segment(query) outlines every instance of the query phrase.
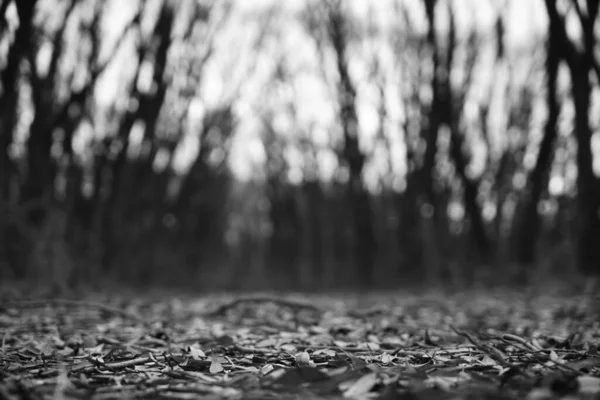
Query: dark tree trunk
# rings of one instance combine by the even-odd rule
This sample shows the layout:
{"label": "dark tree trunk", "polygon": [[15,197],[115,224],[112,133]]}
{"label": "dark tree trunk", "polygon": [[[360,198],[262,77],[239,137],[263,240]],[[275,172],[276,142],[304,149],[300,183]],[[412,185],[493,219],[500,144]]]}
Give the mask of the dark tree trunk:
{"label": "dark tree trunk", "polygon": [[457,121],[451,122],[451,145],[450,150],[452,159],[456,167],[457,172],[464,186],[464,198],[466,213],[468,215],[470,223],[470,231],[480,257],[479,261],[486,264],[490,261],[492,252],[492,246],[482,217],[481,208],[477,200],[478,194],[478,184],[467,176],[467,161],[462,150],[463,144],[463,136],[460,134]]}
{"label": "dark tree trunk", "polygon": [[[162,8],[152,34],[154,41],[159,43],[154,50],[152,40],[147,47],[141,46],[138,50],[139,65],[132,83],[130,98],[138,103],[137,109],[128,110],[123,119],[119,128],[118,139],[120,147],[110,169],[110,190],[104,209],[106,214],[103,221],[101,231],[103,250],[103,266],[108,269],[118,253],[123,243],[118,234],[124,234],[126,205],[132,192],[128,190],[135,185],[132,168],[127,161],[127,155],[129,148],[129,135],[137,120],[146,122],[145,141],[151,140],[149,136],[154,135],[156,122],[165,97],[166,87],[164,80],[164,73],[166,66],[166,57],[171,41],[170,37],[173,20],[173,10],[166,2]],[[143,62],[148,55],[152,55],[154,62],[153,85],[156,85],[156,90],[149,93],[142,93],[139,89],[137,83]]]}
{"label": "dark tree trunk", "polygon": [[[419,246],[421,250],[421,259],[426,272],[427,279],[437,279],[441,266],[441,259],[438,255],[440,248],[437,228],[440,223],[440,209],[438,199],[435,190],[435,161],[438,150],[438,142],[439,130],[442,122],[440,113],[442,96],[440,82],[440,73],[443,68],[440,55],[435,29],[436,24],[435,11],[437,0],[424,0],[426,15],[428,22],[428,29],[426,38],[427,48],[431,56],[432,68],[431,84],[432,96],[431,103],[422,107],[421,136],[425,143],[425,152],[422,157],[422,161],[412,176],[412,181],[417,187],[416,193],[412,198],[415,202],[414,211],[418,217],[418,230],[420,234]],[[410,182],[407,190],[411,190]]]}
{"label": "dark tree trunk", "polygon": [[[467,171],[468,161],[463,151],[464,140],[460,130],[460,118],[468,85],[463,92],[453,95],[450,79],[456,47],[456,34],[455,17],[451,12],[450,19],[450,31],[448,37],[448,45],[446,63],[445,67],[446,71],[445,77],[440,84],[442,88],[440,92],[441,113],[443,117],[443,122],[450,128],[450,156],[455,165],[458,176],[463,184],[465,209],[470,222],[470,232],[479,256],[478,263],[488,264],[491,258],[492,248],[488,234],[486,230],[478,200],[478,184],[468,176]],[[470,63],[467,67],[467,74],[472,77],[474,60],[473,55],[471,55]]]}
{"label": "dark tree trunk", "polygon": [[596,71],[597,77],[600,81],[600,69],[595,58],[596,42],[595,29],[599,13],[600,3],[596,0],[587,0],[587,12],[585,16],[580,15],[583,28],[584,44],[584,53],[581,59],[581,71],[578,73],[572,69],[571,77],[573,84],[573,93],[576,112],[576,120],[575,125],[578,137],[578,176],[579,180],[578,184],[581,212],[580,219],[582,224],[580,234],[579,265],[583,273],[600,275],[600,178],[593,172],[593,155],[591,147],[592,132],[589,119],[592,87],[590,80],[590,74],[592,70]]}
{"label": "dark tree trunk", "polygon": [[303,239],[301,230],[302,224],[302,218],[299,219],[297,202],[295,196],[293,187],[283,182],[281,176],[268,178],[267,191],[270,205],[269,212],[270,220],[273,228],[269,240],[269,259],[270,269],[275,277],[280,277],[283,273],[290,274],[284,267],[293,262],[293,269],[294,281],[297,277],[296,272],[300,275],[298,262],[301,257],[299,250]]}
{"label": "dark tree trunk", "polygon": [[571,91],[575,108],[575,134],[577,139],[578,147],[576,162],[578,170],[577,180],[578,200],[578,262],[580,270],[587,274],[600,274],[600,209],[600,179],[595,176],[593,169],[593,156],[591,146],[592,131],[590,125],[589,116],[592,86],[590,80],[590,73],[599,69],[594,56],[595,39],[594,28],[599,9],[598,1],[592,0],[587,1],[587,10],[585,14],[577,7],[577,11],[582,25],[584,41],[584,50],[581,54],[567,36],[564,17],[559,13],[556,7],[556,0],[546,0],[546,6],[557,43],[561,51],[560,55],[568,64],[571,81]]}
{"label": "dark tree trunk", "polygon": [[432,218],[436,219],[438,210],[437,211],[434,189],[434,179],[435,157],[438,151],[437,143],[439,130],[441,123],[440,117],[441,111],[441,98],[439,72],[442,67],[439,52],[435,29],[436,20],[435,17],[435,8],[437,0],[425,0],[426,12],[429,26],[427,36],[427,43],[432,56],[433,74],[431,83],[432,93],[432,98],[427,115],[427,126],[423,131],[425,138],[426,145],[424,158],[419,179],[422,188],[421,192],[424,197],[424,201],[430,206],[433,212]]}
{"label": "dark tree trunk", "polygon": [[323,283],[324,271],[323,248],[323,233],[320,228],[319,221],[320,215],[319,211],[323,206],[323,197],[322,188],[319,181],[314,180],[310,180],[304,183],[303,188],[306,194],[308,219],[305,225],[309,231],[308,239],[310,242],[310,250],[308,259],[311,270],[310,276],[312,281],[310,289],[314,290],[323,289],[319,286]]}
{"label": "dark tree trunk", "polygon": [[48,99],[43,98],[46,93],[37,93],[38,100],[35,101],[40,108],[36,108],[35,116],[30,128],[30,136],[27,142],[27,173],[25,182],[22,189],[22,202],[28,206],[28,223],[35,227],[41,226],[45,219],[48,208],[52,199],[52,188],[56,172],[55,167],[52,162],[50,151],[53,143],[53,129],[50,125],[50,120],[46,109],[41,107],[41,104],[49,104]]}
{"label": "dark tree trunk", "polygon": [[[17,3],[17,9],[19,20],[19,25],[15,33],[14,41],[8,52],[6,64],[0,75],[2,94],[0,98],[0,175],[2,179],[0,183],[0,222],[4,211],[4,207],[10,184],[11,166],[8,151],[13,139],[13,133],[16,122],[16,109],[18,94],[17,84],[19,76],[19,68],[22,61],[25,57],[28,49],[31,45],[32,31],[32,23],[36,0],[24,0]],[[3,0],[0,9],[0,21],[4,21],[6,8],[10,5],[10,0]]]}
{"label": "dark tree trunk", "polygon": [[5,29],[7,25],[6,20],[6,11],[8,7],[12,2],[12,0],[0,0],[0,38],[3,38]]}
{"label": "dark tree trunk", "polygon": [[347,188],[348,196],[352,209],[354,237],[354,245],[358,262],[358,277],[362,285],[371,286],[373,277],[372,273],[376,242],[374,231],[370,197],[362,179],[362,174],[365,161],[365,156],[359,148],[358,120],[356,108],[356,90],[349,74],[346,56],[347,39],[346,34],[346,22],[338,3],[329,12],[329,29],[331,41],[337,57],[337,71],[339,75],[339,94],[340,116],[344,138],[344,147],[341,155],[349,170],[349,176]]}
{"label": "dark tree trunk", "polygon": [[547,42],[546,75],[546,103],[548,110],[548,117],[535,166],[529,178],[529,191],[525,200],[523,216],[518,234],[520,238],[517,244],[517,260],[520,264],[532,266],[536,260],[536,246],[541,222],[538,211],[538,205],[542,195],[547,186],[548,174],[552,163],[554,145],[557,135],[557,125],[560,108],[557,98],[557,90],[556,86],[559,62],[559,55],[555,36],[556,32],[555,21],[551,21]]}
{"label": "dark tree trunk", "polygon": [[53,199],[53,191],[56,175],[56,166],[52,160],[51,151],[54,131],[57,126],[55,103],[56,80],[58,75],[60,59],[63,53],[63,40],[68,20],[77,3],[73,0],[69,4],[65,13],[62,25],[53,35],[53,46],[47,74],[43,76],[38,75],[34,50],[32,42],[29,51],[30,80],[32,88],[32,97],[35,110],[34,118],[29,129],[29,137],[27,141],[27,173],[22,190],[21,201],[29,206],[27,216],[28,222],[35,227],[40,227],[45,221],[48,209]]}
{"label": "dark tree trunk", "polygon": [[[9,193],[15,173],[14,166],[9,156],[9,149],[13,141],[13,134],[17,119],[16,113],[18,97],[18,90],[19,68],[32,42],[32,26],[36,0],[24,0],[16,3],[19,20],[19,25],[15,33],[14,41],[8,52],[6,63],[0,75],[2,94],[0,98],[0,276],[2,276],[3,262],[6,262],[12,271],[12,275],[19,277],[25,276],[26,271],[21,265],[23,260],[21,254],[24,246],[22,232],[18,231],[14,225],[8,221],[7,217],[12,214],[8,210]],[[4,0],[0,4],[0,37],[4,35],[5,25],[5,12],[12,1]]]}
{"label": "dark tree trunk", "polygon": [[418,203],[418,175],[413,171],[409,164],[409,170],[407,174],[407,180],[406,189],[403,193],[396,195],[398,220],[397,229],[397,234],[398,246],[400,249],[400,255],[397,278],[402,280],[417,281],[425,277],[421,273],[424,262],[424,255],[425,255],[423,243],[415,232],[419,232],[419,227],[421,220]]}
{"label": "dark tree trunk", "polygon": [[586,73],[582,72],[572,71],[571,75],[575,108],[575,127],[578,144],[577,156],[576,160],[578,169],[577,182],[579,209],[579,238],[578,263],[581,271],[587,274],[600,274],[600,192],[600,180],[594,175],[593,166],[593,156],[591,148],[591,141],[592,133],[589,122],[589,113],[591,86],[589,80],[589,68]]}

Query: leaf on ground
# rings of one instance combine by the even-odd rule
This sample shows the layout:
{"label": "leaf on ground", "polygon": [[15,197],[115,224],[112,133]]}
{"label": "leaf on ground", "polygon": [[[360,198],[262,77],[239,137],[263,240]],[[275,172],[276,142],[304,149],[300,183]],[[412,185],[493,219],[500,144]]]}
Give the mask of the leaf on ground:
{"label": "leaf on ground", "polygon": [[297,354],[296,353],[295,360],[298,366],[306,366],[311,365],[312,361],[310,356],[307,351],[304,351]]}
{"label": "leaf on ground", "polygon": [[364,375],[354,382],[352,383],[344,390],[343,395],[345,398],[356,399],[364,399],[367,394],[373,389],[378,382],[378,378],[376,373],[372,372]]}
{"label": "leaf on ground", "polygon": [[582,394],[589,395],[596,395],[600,394],[600,377],[586,376],[581,376],[576,379],[579,385],[578,393]]}
{"label": "leaf on ground", "polygon": [[224,369],[221,363],[217,361],[213,360],[212,359],[209,370],[211,372],[209,373],[215,374],[224,371]]}
{"label": "leaf on ground", "polygon": [[206,358],[206,354],[204,352],[199,346],[197,343],[189,347],[190,354],[192,358],[198,360]]}
{"label": "leaf on ground", "polygon": [[[404,293],[360,295],[311,295],[311,301],[277,300],[271,295],[245,302],[229,296],[175,301],[145,297],[126,299],[111,296],[69,301],[12,301],[0,307],[0,398],[50,399],[54,397],[99,400],[111,398],[228,398],[285,399],[300,398],[333,399],[341,398],[424,399],[439,396],[455,399],[475,398],[511,400],[525,398],[596,397],[600,396],[600,334],[597,328],[597,316],[580,312],[575,315],[567,311],[580,308],[581,297],[542,293],[534,297],[507,290],[459,293],[451,296],[438,293],[416,296]],[[217,313],[205,312],[210,304],[227,304]]]}
{"label": "leaf on ground", "polygon": [[319,382],[330,379],[330,377],[325,373],[314,367],[303,366],[286,369],[282,375],[276,379],[273,383],[281,385],[292,386],[299,386],[303,384]]}

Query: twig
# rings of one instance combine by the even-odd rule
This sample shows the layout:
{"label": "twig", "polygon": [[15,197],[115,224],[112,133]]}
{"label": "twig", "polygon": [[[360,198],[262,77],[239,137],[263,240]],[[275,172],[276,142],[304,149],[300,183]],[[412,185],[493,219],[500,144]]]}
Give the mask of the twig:
{"label": "twig", "polygon": [[322,312],[322,310],[314,304],[298,300],[295,300],[272,296],[262,295],[258,296],[239,297],[221,305],[214,309],[203,314],[204,317],[215,317],[223,315],[229,310],[245,303],[274,303],[284,307],[292,308],[296,310],[301,309],[305,309],[316,312]]}
{"label": "twig", "polygon": [[539,345],[537,346],[529,342],[525,339],[519,336],[512,334],[508,333],[504,333],[501,337],[501,339],[506,341],[511,342],[511,341],[519,343],[526,347],[530,350],[535,351],[539,351],[543,350]]}
{"label": "twig", "polygon": [[11,301],[3,305],[4,308],[34,308],[50,306],[82,307],[95,309],[114,315],[138,322],[144,322],[140,316],[123,310],[100,303],[80,300],[58,299],[49,299],[47,300],[25,300]]}
{"label": "twig", "polygon": [[96,360],[91,357],[87,357],[87,359],[92,365],[87,366],[77,371],[78,372],[83,372],[88,373],[97,368],[105,368],[112,371],[122,369],[130,366],[141,365],[151,361],[155,362],[164,361],[166,357],[162,356],[156,356],[152,357],[148,355],[144,356],[140,356],[129,360],[114,362],[103,362]]}
{"label": "twig", "polygon": [[514,365],[506,360],[503,355],[501,351],[490,345],[481,342],[475,338],[467,332],[459,330],[451,325],[451,329],[457,334],[466,338],[474,345],[481,350],[490,356],[494,360],[504,367],[512,368]]}

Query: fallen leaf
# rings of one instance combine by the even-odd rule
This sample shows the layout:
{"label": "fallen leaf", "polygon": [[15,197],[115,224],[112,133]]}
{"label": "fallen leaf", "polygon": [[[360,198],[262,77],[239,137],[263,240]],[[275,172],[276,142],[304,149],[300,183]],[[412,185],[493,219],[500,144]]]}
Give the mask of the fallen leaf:
{"label": "fallen leaf", "polygon": [[591,376],[581,376],[577,378],[578,385],[579,383],[579,388],[578,392],[581,394],[591,395],[600,394],[600,378]]}
{"label": "fallen leaf", "polygon": [[198,360],[206,358],[206,355],[202,349],[201,350],[198,344],[193,344],[195,345],[190,346],[189,351],[192,358]]}
{"label": "fallen leaf", "polygon": [[381,355],[380,360],[383,364],[387,364],[391,363],[394,357],[389,354],[389,353],[386,352]]}
{"label": "fallen leaf", "polygon": [[224,369],[221,363],[217,361],[212,361],[209,369],[210,373],[215,374],[223,371]]}
{"label": "fallen leaf", "polygon": [[300,366],[312,365],[311,364],[311,360],[310,356],[307,351],[304,351],[297,354],[296,353],[295,359],[296,363]]}
{"label": "fallen leaf", "polygon": [[377,374],[373,372],[362,376],[348,387],[344,392],[343,396],[346,398],[364,399],[366,394],[370,392],[377,383],[378,381]]}

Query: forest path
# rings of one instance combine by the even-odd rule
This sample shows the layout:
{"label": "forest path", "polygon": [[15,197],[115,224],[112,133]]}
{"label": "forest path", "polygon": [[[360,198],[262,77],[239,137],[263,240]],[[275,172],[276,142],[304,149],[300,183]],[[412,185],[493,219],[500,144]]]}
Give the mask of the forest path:
{"label": "forest path", "polygon": [[427,399],[431,398],[544,399],[600,398],[600,306],[592,302],[589,294],[503,290],[479,290],[450,295],[432,291],[428,293],[388,292],[365,294],[296,294],[208,295],[203,297],[90,295],[83,299],[3,300],[0,305],[0,399],[140,398],[279,399]]}

